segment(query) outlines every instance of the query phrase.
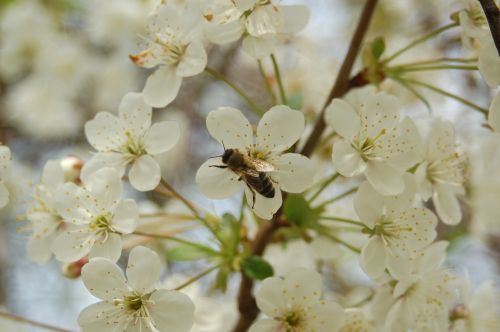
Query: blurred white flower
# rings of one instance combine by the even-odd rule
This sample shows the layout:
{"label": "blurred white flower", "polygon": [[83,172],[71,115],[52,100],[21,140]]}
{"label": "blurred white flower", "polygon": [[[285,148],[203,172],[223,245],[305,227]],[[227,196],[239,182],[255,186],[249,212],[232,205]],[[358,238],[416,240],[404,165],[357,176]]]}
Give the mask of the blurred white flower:
{"label": "blurred white flower", "polygon": [[488,123],[496,132],[500,132],[500,89],[498,89],[495,96],[492,101],[489,111],[488,116]]}
{"label": "blurred white flower", "polygon": [[[311,160],[302,155],[295,153],[285,153],[301,136],[304,130],[304,117],[302,113],[291,109],[287,106],[279,105],[273,107],[265,113],[258,124],[255,143],[253,139],[253,132],[250,123],[239,110],[228,107],[222,107],[209,113],[206,120],[209,133],[226,148],[223,156],[211,158],[200,167],[196,175],[196,180],[203,194],[210,198],[217,199],[225,198],[236,193],[244,185],[247,201],[258,216],[264,219],[270,219],[282,204],[281,190],[293,193],[300,193],[307,189],[312,183],[314,175],[314,165]],[[248,184],[248,179],[259,188],[261,192]],[[233,156],[234,163],[229,159]]]}
{"label": "blurred white flower", "polygon": [[83,187],[79,187],[73,183],[66,183],[57,190],[55,201],[55,209],[64,220],[66,228],[53,240],[52,249],[57,259],[64,262],[71,262],[76,261],[87,255],[94,257],[105,257],[116,262],[121,255],[122,245],[122,235],[132,233],[139,218],[138,207],[133,199],[121,200],[122,188],[121,176],[113,168],[103,168],[83,180]]}
{"label": "blurred white flower", "polygon": [[193,323],[194,306],[189,297],[179,292],[156,288],[159,283],[161,268],[159,257],[152,250],[138,245],[130,253],[125,277],[121,269],[113,262],[104,258],[95,258],[85,265],[82,272],[82,279],[88,290],[96,297],[102,300],[83,309],[78,318],[78,322],[84,332],[147,331],[170,332],[185,332],[189,331]]}
{"label": "blurred white flower", "polygon": [[149,105],[156,107],[164,107],[174,100],[179,91],[183,78],[199,74],[205,69],[207,62],[207,55],[201,40],[202,33],[201,28],[201,12],[198,3],[190,1],[183,7],[168,3],[158,7],[155,13],[150,19],[148,34],[145,38],[147,43],[145,50],[135,55],[130,55],[131,60],[141,67],[148,68],[158,67],[148,78],[143,90],[144,98]]}
{"label": "blurred white flower", "polygon": [[309,18],[309,11],[307,7],[300,5],[279,5],[277,1],[267,0],[238,0],[236,1],[228,0],[209,3],[205,6],[203,15],[207,24],[205,27],[207,38],[214,43],[223,44],[231,42],[236,40],[243,36],[243,49],[251,56],[257,58],[262,58],[270,55],[274,50],[278,41],[278,36],[296,33],[303,29],[307,25]]}
{"label": "blurred white flower", "polygon": [[402,259],[409,259],[414,252],[422,249],[429,245],[436,237],[435,229],[437,222],[435,215],[430,210],[423,208],[412,207],[415,194],[415,186],[413,176],[406,174],[405,179],[405,191],[397,196],[383,196],[376,192],[368,182],[364,182],[359,188],[355,198],[354,205],[361,222],[368,228],[362,232],[370,233],[370,239],[363,248],[361,254],[361,266],[368,275],[375,279],[383,275],[385,268]]}
{"label": "blurred white flower", "polygon": [[488,85],[493,89],[497,88],[500,84],[500,57],[497,49],[495,45],[492,37],[489,31],[488,31],[481,40],[481,47],[478,51],[478,67],[481,74]]}
{"label": "blurred white flower", "polygon": [[372,325],[368,319],[366,314],[360,309],[356,308],[349,308],[345,310],[345,323],[339,331],[340,332],[374,332],[378,330]]}
{"label": "blurred white flower", "polygon": [[0,208],[4,207],[8,204],[9,200],[9,192],[6,185],[6,182],[9,177],[10,173],[11,161],[11,154],[10,150],[7,146],[1,145],[0,141]]}
{"label": "blurred white flower", "polygon": [[299,268],[289,272],[284,278],[274,277],[265,279],[257,290],[256,295],[257,306],[268,318],[257,321],[250,327],[249,332],[269,332],[292,331],[336,332],[343,326],[345,318],[343,309],[337,302],[328,302],[322,299],[322,276],[314,271]]}
{"label": "blurred white flower", "polygon": [[364,173],[367,179],[380,194],[387,195],[395,195],[401,193],[404,189],[403,173],[417,161],[417,148],[420,143],[417,130],[412,120],[407,117],[400,123],[399,119],[398,100],[393,96],[382,92],[374,94],[369,90],[352,104],[340,99],[334,99],[325,112],[325,120],[342,138],[334,143],[332,154],[333,164],[339,173],[348,177]]}
{"label": "blurred white flower", "polygon": [[415,172],[419,191],[424,201],[427,201],[431,196],[435,206],[437,214],[444,223],[454,225],[460,222],[462,216],[459,203],[456,195],[463,192],[463,185],[465,178],[465,159],[463,155],[457,152],[456,148],[454,128],[452,124],[436,118],[431,121],[429,130],[424,140],[423,155],[423,162],[419,164]]}
{"label": "blurred white flower", "polygon": [[159,122],[151,125],[152,109],[145,103],[141,94],[137,93],[129,93],[123,97],[120,104],[118,117],[108,112],[99,112],[94,119],[85,124],[85,134],[90,144],[98,151],[84,166],[82,172],[82,179],[84,180],[96,171],[104,167],[111,167],[116,169],[120,175],[124,175],[127,164],[132,164],[128,176],[131,186],[140,191],[147,191],[152,190],[159,184],[161,177],[160,167],[154,156],[169,150],[177,143],[180,133],[179,127],[176,122],[170,121]]}

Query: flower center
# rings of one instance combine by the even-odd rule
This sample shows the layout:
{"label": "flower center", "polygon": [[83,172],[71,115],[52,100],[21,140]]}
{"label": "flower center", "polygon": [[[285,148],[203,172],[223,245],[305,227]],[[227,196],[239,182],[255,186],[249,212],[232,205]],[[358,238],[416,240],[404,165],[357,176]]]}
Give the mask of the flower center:
{"label": "flower center", "polygon": [[353,148],[359,152],[363,160],[365,161],[376,158],[375,157],[375,153],[374,149],[379,146],[376,145],[377,141],[386,134],[386,129],[382,129],[375,137],[371,138],[366,138],[363,142],[357,141],[355,141],[352,145]]}
{"label": "flower center", "polygon": [[183,56],[188,45],[181,45],[180,43],[168,42],[163,40],[159,37],[155,38],[155,42],[161,49],[162,58],[165,64],[176,66],[181,60],[182,56]]}
{"label": "flower center", "polygon": [[115,306],[120,306],[127,311],[127,313],[135,318],[140,318],[149,317],[149,312],[147,307],[147,303],[152,293],[146,294],[141,294],[133,293],[133,294],[126,296],[122,299],[116,299],[112,301]]}
{"label": "flower center", "polygon": [[111,216],[109,215],[101,215],[97,217],[90,223],[90,229],[91,229],[99,233],[108,232],[108,231],[112,232],[116,232],[116,230],[112,227],[111,222]]}
{"label": "flower center", "polygon": [[465,161],[463,157],[458,153],[454,153],[447,158],[435,161],[429,164],[427,168],[427,177],[429,181],[433,183],[437,182],[446,183],[458,186],[461,186],[464,181],[465,173]]}
{"label": "flower center", "polygon": [[295,309],[290,309],[283,313],[283,314],[279,319],[282,323],[282,327],[285,332],[295,332],[299,331],[299,329],[304,327],[305,319],[303,318],[305,318],[301,309],[299,308],[293,308]]}
{"label": "flower center", "polygon": [[146,154],[146,151],[144,146],[141,140],[134,137],[131,133],[127,131],[125,134],[127,136],[127,140],[122,149],[124,152],[132,155],[137,157]]}
{"label": "flower center", "polygon": [[376,223],[372,230],[367,231],[373,235],[380,236],[387,246],[389,239],[394,238],[401,237],[401,233],[406,232],[412,232],[413,228],[410,226],[402,226],[392,221],[383,220],[376,222]]}

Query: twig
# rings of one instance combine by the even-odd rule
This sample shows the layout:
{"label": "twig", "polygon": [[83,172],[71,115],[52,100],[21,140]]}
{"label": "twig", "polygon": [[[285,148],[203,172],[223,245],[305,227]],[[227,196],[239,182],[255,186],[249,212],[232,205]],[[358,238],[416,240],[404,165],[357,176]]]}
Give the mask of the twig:
{"label": "twig", "polygon": [[219,265],[216,265],[212,267],[203,271],[192,277],[182,284],[173,289],[177,291],[178,291],[188,286],[194,282],[205,276],[211,272],[219,267]]}
{"label": "twig", "polygon": [[273,105],[277,105],[277,98],[274,92],[267,76],[264,70],[261,60],[257,60],[259,71],[265,84],[266,88],[271,99]]}
{"label": "twig", "polygon": [[500,57],[500,11],[496,4],[494,0],[479,0],[484,12],[487,19],[492,36],[499,55]]}
{"label": "twig", "polygon": [[42,328],[50,331],[63,332],[72,332],[74,331],[58,327],[44,323],[36,321],[17,315],[11,313],[3,312],[0,311],[0,317],[2,317],[6,319],[23,323]]}
{"label": "twig", "polygon": [[278,85],[282,104],[288,104],[288,100],[285,91],[280,72],[279,66],[275,57],[274,54],[271,54],[271,59],[273,66],[276,78]]}

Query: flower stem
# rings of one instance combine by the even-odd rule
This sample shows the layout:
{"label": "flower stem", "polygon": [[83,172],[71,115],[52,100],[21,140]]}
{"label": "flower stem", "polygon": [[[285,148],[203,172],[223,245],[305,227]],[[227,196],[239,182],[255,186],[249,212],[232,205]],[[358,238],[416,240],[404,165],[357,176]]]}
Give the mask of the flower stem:
{"label": "flower stem", "polygon": [[469,58],[465,59],[459,58],[453,58],[443,57],[441,58],[433,59],[417,61],[403,64],[399,64],[395,67],[409,67],[423,65],[436,64],[445,62],[454,63],[465,63],[476,62],[479,60],[476,58]]}
{"label": "flower stem", "polygon": [[205,250],[210,251],[214,254],[219,254],[214,250],[206,246],[180,238],[166,234],[156,234],[146,233],[139,231],[135,231],[131,234],[147,237],[168,240],[195,247]]}
{"label": "flower stem", "polygon": [[241,89],[232,82],[230,81],[224,76],[215,70],[209,67],[205,67],[205,71],[217,80],[223,81],[225,83],[244,99],[247,103],[257,114],[262,115],[265,111],[257,105],[256,102]]}
{"label": "flower stem", "polygon": [[467,70],[478,70],[478,66],[471,66],[449,65],[437,65],[435,66],[426,66],[404,67],[399,67],[386,68],[389,70],[400,70],[403,72],[428,71],[431,70],[444,70],[448,69]]}
{"label": "flower stem", "polygon": [[477,105],[469,101],[451,93],[434,86],[430,84],[415,80],[406,78],[401,78],[408,83],[426,88],[435,92],[456,100],[462,103],[463,104],[468,106],[486,115],[488,114],[488,110]]}
{"label": "flower stem", "polygon": [[10,313],[0,311],[0,317],[10,320],[18,322],[23,323],[37,327],[42,328],[46,330],[58,332],[74,332],[71,330],[62,328],[36,321],[17,315]]}
{"label": "flower stem", "polygon": [[269,95],[271,98],[273,105],[277,105],[277,98],[268,79],[263,67],[262,62],[261,60],[257,60],[259,71],[262,77]]}
{"label": "flower stem", "polygon": [[338,178],[340,174],[336,172],[335,173],[324,181],[320,187],[313,195],[309,200],[309,203],[312,203],[320,194],[323,190]]}
{"label": "flower stem", "polygon": [[351,189],[330,199],[326,201],[325,201],[318,206],[318,208],[320,207],[324,207],[345,197],[357,191],[358,187],[356,187]]}
{"label": "flower stem", "polygon": [[282,104],[286,105],[288,104],[288,100],[285,91],[280,72],[279,66],[275,57],[274,54],[271,54],[271,59],[273,66],[276,78],[279,88],[280,95]]}
{"label": "flower stem", "polygon": [[205,276],[211,272],[219,267],[219,265],[216,265],[199,273],[192,277],[182,284],[173,289],[177,291],[180,290],[188,286],[194,282]]}
{"label": "flower stem", "polygon": [[438,35],[443,32],[459,25],[455,22],[449,24],[432,31],[425,35],[415,40],[404,47],[397,51],[392,55],[385,59],[382,63],[387,63],[391,61],[407,51],[420,44]]}
{"label": "flower stem", "polygon": [[355,247],[339,238],[332,234],[327,232],[319,234],[325,237],[346,247],[352,251],[359,254],[361,253],[361,250]]}
{"label": "flower stem", "polygon": [[321,216],[321,219],[325,220],[342,222],[345,223],[347,223],[361,227],[367,227],[361,222],[345,218],[332,216]]}

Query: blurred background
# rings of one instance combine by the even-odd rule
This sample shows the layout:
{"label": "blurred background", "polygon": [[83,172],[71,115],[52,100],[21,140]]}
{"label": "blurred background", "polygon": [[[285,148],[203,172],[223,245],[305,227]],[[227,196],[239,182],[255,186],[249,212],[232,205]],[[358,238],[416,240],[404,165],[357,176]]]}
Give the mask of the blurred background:
{"label": "blurred background", "polygon": [[[12,198],[9,206],[0,211],[0,306],[18,315],[77,331],[76,319],[80,310],[95,300],[87,291],[79,279],[69,279],[63,275],[61,264],[53,260],[45,265],[38,265],[27,258],[25,249],[27,236],[23,215],[31,199],[31,188],[39,181],[42,167],[47,160],[73,156],[87,160],[91,150],[84,137],[83,125],[99,111],[115,112],[122,96],[128,91],[140,91],[149,72],[132,64],[127,55],[139,52],[148,15],[160,0],[0,0],[0,141],[9,146],[13,155],[13,173],[9,183]],[[308,27],[294,38],[283,41],[276,54],[282,70],[287,91],[294,107],[303,111],[309,124],[313,123],[334,81],[338,67],[344,56],[364,0],[282,0],[283,4],[301,3],[310,7],[311,15]],[[174,119],[181,124],[182,137],[175,149],[160,157],[164,176],[195,202],[216,213],[228,210],[238,211],[239,198],[213,202],[202,197],[194,182],[194,173],[207,157],[220,154],[222,148],[211,139],[206,130],[204,118],[209,111],[219,106],[234,106],[244,111],[255,124],[256,119],[239,97],[223,84],[203,74],[185,80],[178,98],[165,109],[154,110],[154,120]],[[461,8],[457,0],[381,0],[366,40],[381,36],[385,38],[389,54],[413,38],[449,22],[449,14]],[[474,285],[486,280],[499,281],[500,244],[489,222],[478,217],[478,212],[464,207],[464,220],[460,226],[440,229],[440,237],[454,241],[448,263],[460,274],[468,274]],[[405,106],[404,112],[418,118],[432,113],[455,123],[459,141],[468,143],[465,147],[472,157],[481,143],[483,116],[461,104],[433,93],[425,94],[432,106],[431,111],[415,96],[392,82],[384,82],[382,89],[401,95]],[[208,46],[209,64],[238,84],[250,95],[267,107],[271,105],[254,59],[241,52],[239,43],[222,46]],[[492,93],[476,72],[434,72],[415,73],[420,79],[442,87],[487,108]],[[401,61],[436,58],[446,55],[464,56],[459,31],[453,30],[405,55]],[[352,278],[360,274],[356,256],[331,254],[332,267],[338,270],[335,288],[348,287],[350,281],[368,282],[362,277]],[[297,264],[309,264],[297,257],[301,246],[277,253],[270,249],[269,257],[279,265],[293,254]],[[163,202],[154,197],[129,193],[144,203],[144,209],[161,209]],[[327,170],[330,156],[329,147],[326,143],[315,157],[322,170]],[[21,328],[0,319],[0,331],[17,331]],[[492,185],[499,184],[500,175],[498,171],[485,181]],[[274,85],[270,61],[263,61],[269,80]],[[25,331],[44,331],[26,325]]]}

